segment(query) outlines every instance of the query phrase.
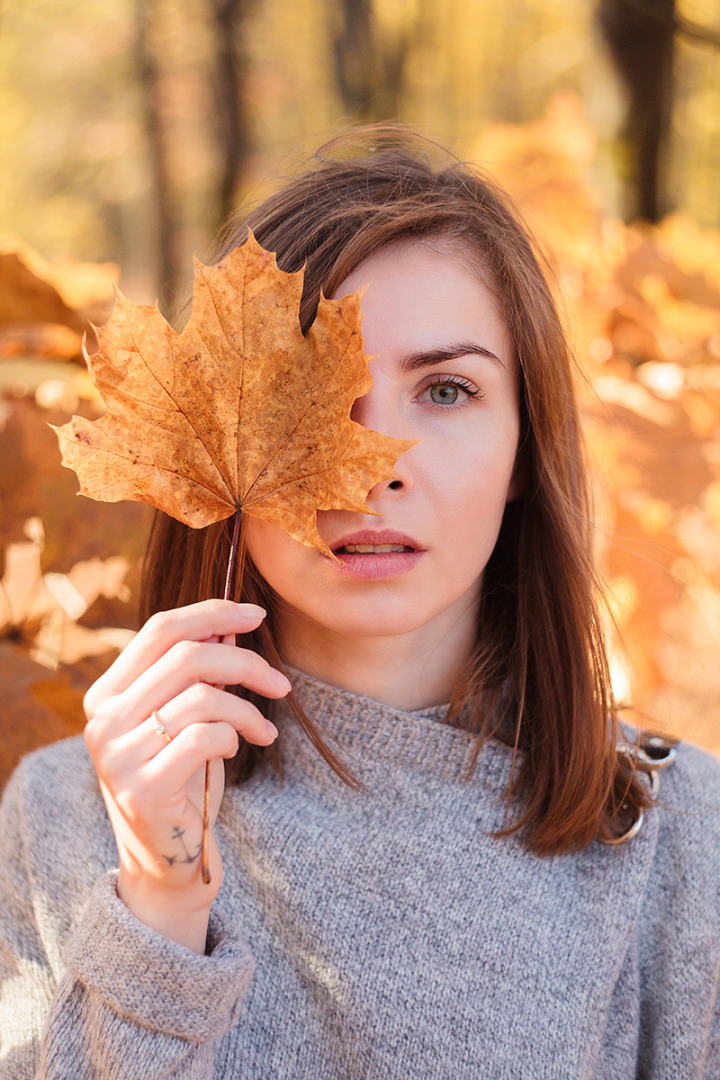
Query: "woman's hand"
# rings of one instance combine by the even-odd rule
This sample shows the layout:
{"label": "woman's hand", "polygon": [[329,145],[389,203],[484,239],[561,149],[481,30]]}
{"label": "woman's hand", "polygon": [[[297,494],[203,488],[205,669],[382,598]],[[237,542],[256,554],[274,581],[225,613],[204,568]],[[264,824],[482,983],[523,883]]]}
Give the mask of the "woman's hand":
{"label": "woman's hand", "polygon": [[103,676],[89,690],[84,701],[88,721],[85,734],[115,834],[119,856],[118,894],[134,915],[159,932],[197,951],[204,952],[209,910],[221,883],[222,863],[212,832],[210,843],[211,885],[202,884],[200,865],[205,762],[211,760],[211,827],[215,822],[223,793],[224,771],[221,759],[235,755],[241,738],[258,745],[269,745],[278,732],[252,704],[220,689],[237,683],[268,698],[280,698],[290,691],[289,681],[256,653],[235,647],[233,635],[254,630],[266,615],[260,607],[220,600],[210,600],[153,616]]}

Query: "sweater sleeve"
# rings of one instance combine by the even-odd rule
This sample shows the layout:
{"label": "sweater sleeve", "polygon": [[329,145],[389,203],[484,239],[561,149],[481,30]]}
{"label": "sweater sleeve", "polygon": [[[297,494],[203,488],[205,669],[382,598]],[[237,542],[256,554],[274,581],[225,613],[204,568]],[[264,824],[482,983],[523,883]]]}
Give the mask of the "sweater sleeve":
{"label": "sweater sleeve", "polygon": [[[30,866],[30,837],[26,826],[22,777],[16,773],[7,786],[0,813],[0,1040],[0,1080],[65,1080],[69,1077],[113,1076],[114,1080],[161,1080],[210,1080],[213,1074],[216,1043],[237,1020],[254,967],[248,948],[225,923],[215,907],[211,914],[206,954],[202,957],[154,932],[134,918],[117,896],[115,872],[101,874],[87,896],[63,894],[63,889],[51,889],[52,874],[40,885]],[[70,928],[61,940],[49,941],[47,927],[64,923],[39,917],[42,910],[64,908],[71,912]],[[60,880],[68,881],[67,866]]]}
{"label": "sweater sleeve", "polygon": [[691,746],[680,743],[677,764],[662,777],[657,812],[661,819],[654,867],[641,914],[639,962],[641,990],[638,1080],[713,1080],[720,1075],[720,762]]}

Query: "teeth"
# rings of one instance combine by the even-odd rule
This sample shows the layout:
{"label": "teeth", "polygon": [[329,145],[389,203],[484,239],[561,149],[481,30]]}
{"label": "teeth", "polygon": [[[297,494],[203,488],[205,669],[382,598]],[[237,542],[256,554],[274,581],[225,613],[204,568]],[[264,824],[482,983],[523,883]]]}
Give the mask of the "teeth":
{"label": "teeth", "polygon": [[413,550],[409,546],[401,545],[384,544],[376,545],[347,545],[342,549],[347,553],[389,553],[393,552],[400,553],[407,552]]}

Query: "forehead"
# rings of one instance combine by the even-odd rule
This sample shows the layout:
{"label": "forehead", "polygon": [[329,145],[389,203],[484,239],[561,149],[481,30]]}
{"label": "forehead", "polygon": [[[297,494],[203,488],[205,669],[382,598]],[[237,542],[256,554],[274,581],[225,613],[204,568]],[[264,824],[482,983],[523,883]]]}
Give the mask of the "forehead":
{"label": "forehead", "polygon": [[477,281],[497,299],[498,291],[487,258],[468,241],[448,233],[436,233],[421,237],[402,237],[388,242],[360,261],[348,274],[334,294],[339,296],[348,291],[344,286],[346,281],[357,280],[359,276],[368,279],[370,271],[379,267],[388,268],[396,264],[406,264],[414,258],[427,262],[434,261],[439,268],[443,263],[454,266],[458,273],[464,272],[468,277]]}
{"label": "forehead", "polygon": [[500,348],[504,359],[510,359],[514,352],[511,336],[503,318],[493,289],[488,287],[489,273],[469,247],[453,238],[432,237],[392,242],[374,253],[358,265],[339,286],[336,292],[337,298],[362,289],[363,335],[403,336],[410,343],[416,340],[423,345],[445,346],[449,340],[475,340],[494,351]]}

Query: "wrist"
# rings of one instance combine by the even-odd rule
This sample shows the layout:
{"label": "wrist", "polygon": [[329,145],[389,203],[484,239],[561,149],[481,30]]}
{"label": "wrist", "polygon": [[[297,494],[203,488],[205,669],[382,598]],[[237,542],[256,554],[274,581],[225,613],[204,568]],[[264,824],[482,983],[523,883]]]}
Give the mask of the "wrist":
{"label": "wrist", "polygon": [[198,884],[187,885],[182,889],[170,888],[131,871],[121,865],[118,876],[117,889],[118,896],[133,916],[156,932],[199,954],[205,953],[210,909],[219,888],[219,881],[205,886],[198,875]]}

